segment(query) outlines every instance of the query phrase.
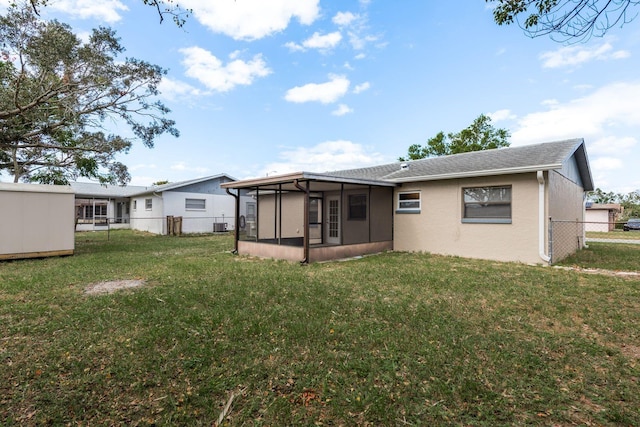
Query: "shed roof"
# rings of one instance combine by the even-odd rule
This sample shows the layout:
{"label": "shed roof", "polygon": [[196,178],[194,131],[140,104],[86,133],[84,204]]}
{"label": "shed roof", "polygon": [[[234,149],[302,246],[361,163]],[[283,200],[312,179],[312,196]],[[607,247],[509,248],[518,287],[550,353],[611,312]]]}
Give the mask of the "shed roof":
{"label": "shed roof", "polygon": [[21,183],[4,183],[0,182],[0,191],[25,192],[53,193],[73,194],[72,188],[68,186],[58,185],[37,184]]}

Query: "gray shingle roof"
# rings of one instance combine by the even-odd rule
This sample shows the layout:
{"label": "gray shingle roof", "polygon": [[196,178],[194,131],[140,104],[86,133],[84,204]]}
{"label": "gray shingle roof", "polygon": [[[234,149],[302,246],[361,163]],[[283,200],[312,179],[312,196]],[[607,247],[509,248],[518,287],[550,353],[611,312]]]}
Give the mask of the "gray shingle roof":
{"label": "gray shingle roof", "polygon": [[403,162],[397,162],[389,164],[371,167],[330,172],[327,174],[339,177],[381,180],[396,182],[402,182],[420,180],[429,180],[473,176],[484,176],[497,174],[514,173],[529,171],[559,169],[565,161],[571,157],[577,150],[581,149],[584,159],[578,158],[583,170],[582,177],[586,189],[592,186],[591,177],[582,138],[531,145],[481,151]]}
{"label": "gray shingle roof", "polygon": [[78,182],[74,182],[70,183],[77,196],[92,197],[117,198],[125,198],[155,192],[157,193],[217,178],[226,177],[235,182],[235,178],[225,174],[211,176],[198,178],[190,180],[172,183],[156,186],[130,186],[104,185],[96,183]]}

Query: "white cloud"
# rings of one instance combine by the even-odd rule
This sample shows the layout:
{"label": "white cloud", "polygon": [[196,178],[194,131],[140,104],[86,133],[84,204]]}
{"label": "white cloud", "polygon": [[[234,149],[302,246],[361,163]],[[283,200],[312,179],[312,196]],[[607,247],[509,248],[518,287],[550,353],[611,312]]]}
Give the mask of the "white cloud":
{"label": "white cloud", "polygon": [[204,167],[196,167],[189,165],[184,161],[180,161],[170,166],[171,170],[180,172],[184,171],[188,171],[191,173],[195,172],[200,176],[206,175],[210,170]]}
{"label": "white cloud", "polygon": [[157,165],[153,164],[135,164],[137,165],[130,166],[129,165],[128,170],[132,172],[134,171],[146,169],[156,169],[157,167]]}
{"label": "white cloud", "polygon": [[516,145],[577,137],[584,137],[593,139],[603,137],[612,127],[633,126],[637,127],[640,122],[640,83],[614,83],[600,88],[586,96],[563,103],[558,102],[554,104],[547,110],[528,114],[519,120],[517,128],[512,135],[512,143]]}
{"label": "white cloud", "polygon": [[354,94],[358,94],[365,91],[369,89],[371,85],[370,84],[369,82],[365,82],[361,84],[356,86],[355,87],[353,91]]}
{"label": "white cloud", "polygon": [[320,35],[317,31],[308,39],[303,42],[303,46],[308,48],[325,49],[329,49],[334,47],[342,40],[342,36],[340,32],[336,31],[325,35]]}
{"label": "white cloud", "polygon": [[186,83],[176,80],[171,79],[165,76],[162,80],[158,87],[162,97],[169,100],[174,100],[180,97],[189,96],[189,97],[202,95],[203,93],[198,89]]}
{"label": "white cloud", "polygon": [[339,44],[342,39],[342,34],[338,31],[322,35],[316,32],[310,37],[304,41],[301,45],[291,42],[284,44],[292,51],[304,51],[308,49],[328,50],[333,48]]}
{"label": "white cloud", "polygon": [[630,152],[632,148],[636,146],[639,143],[635,137],[620,137],[609,135],[591,142],[589,146],[589,155],[616,155],[626,154]]}
{"label": "white cloud", "polygon": [[254,55],[252,59],[248,61],[238,60],[239,52],[234,52],[229,56],[230,62],[223,64],[223,62],[208,51],[199,47],[192,47],[179,50],[184,56],[182,62],[186,69],[185,75],[196,79],[210,89],[219,92],[226,92],[238,85],[250,85],[257,77],[264,77],[270,74],[271,70],[267,67],[265,62],[260,54]]}
{"label": "white cloud", "polygon": [[319,102],[325,104],[334,103],[348,92],[350,82],[345,76],[329,75],[330,81],[323,83],[310,83],[303,86],[298,86],[288,90],[285,95],[285,99],[290,102],[298,103],[313,102]]}
{"label": "white cloud", "polygon": [[360,18],[359,17],[359,16],[354,14],[350,12],[338,12],[332,19],[333,23],[339,26],[345,26],[349,25],[354,21]]}
{"label": "white cloud", "polygon": [[351,45],[354,50],[361,50],[365,49],[368,44],[378,41],[379,37],[374,35],[368,34],[363,35],[359,32],[351,31],[348,33],[349,37],[349,41]]}
{"label": "white cloud", "polygon": [[109,23],[117,22],[123,18],[119,13],[129,10],[127,6],[118,0],[103,0],[99,2],[92,0],[58,0],[49,2],[47,7],[53,11],[61,12],[80,19],[97,19]]}
{"label": "white cloud", "polygon": [[218,1],[182,0],[179,5],[193,10],[194,17],[202,24],[217,33],[221,33],[238,40],[256,40],[284,30],[292,19],[297,19],[302,25],[311,25],[320,15],[319,0],[241,0],[236,1],[228,0]]}
{"label": "white cloud", "polygon": [[507,120],[512,120],[518,117],[514,114],[508,109],[502,109],[491,113],[486,114],[490,117],[493,122],[497,122]]}
{"label": "white cloud", "polygon": [[332,115],[338,116],[342,116],[353,112],[354,110],[349,107],[345,104],[340,104],[336,110],[332,111]]}
{"label": "white cloud", "polygon": [[301,45],[294,42],[286,42],[284,46],[288,48],[291,52],[300,51],[305,51],[306,49]]}
{"label": "white cloud", "polygon": [[618,176],[623,167],[638,161],[634,157],[634,149],[638,144],[636,137],[640,132],[640,82],[636,83],[617,83],[604,86],[582,97],[566,102],[558,102],[550,106],[547,110],[527,114],[518,120],[518,124],[512,135],[511,142],[513,146],[579,137],[584,138],[587,146],[592,173],[598,187],[614,189],[629,181],[628,177]]}
{"label": "white cloud", "polygon": [[587,62],[594,60],[600,60],[623,59],[631,56],[628,51],[621,50],[613,51],[613,46],[608,42],[590,47],[586,47],[582,45],[575,45],[562,47],[556,50],[542,53],[539,57],[543,62],[543,68],[575,67]]}
{"label": "white cloud", "polygon": [[595,170],[601,171],[616,170],[622,168],[623,164],[622,160],[618,158],[605,157],[601,157],[590,161],[591,167]]}
{"label": "white cloud", "polygon": [[283,161],[267,164],[262,171],[262,175],[275,173],[280,174],[300,171],[321,172],[363,167],[383,163],[385,159],[381,154],[374,152],[368,147],[346,140],[338,140],[324,142],[312,147],[302,147],[286,149],[278,155]]}

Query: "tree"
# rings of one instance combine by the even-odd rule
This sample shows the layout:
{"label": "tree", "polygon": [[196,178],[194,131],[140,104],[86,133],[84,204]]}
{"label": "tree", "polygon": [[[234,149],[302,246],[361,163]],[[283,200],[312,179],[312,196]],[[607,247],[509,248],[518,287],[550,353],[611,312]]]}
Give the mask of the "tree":
{"label": "tree", "polygon": [[497,129],[491,125],[491,119],[488,115],[481,114],[473,122],[470,126],[457,133],[450,133],[446,135],[441,131],[432,138],[430,138],[425,146],[414,144],[409,147],[407,157],[399,157],[399,161],[417,160],[422,158],[439,156],[507,147],[511,144],[507,141],[510,135],[507,129]]}
{"label": "tree", "polygon": [[165,132],[175,136],[179,135],[173,121],[164,117],[170,111],[160,102],[152,99],[159,94],[157,87],[166,71],[142,60],[129,58],[122,60],[119,56],[124,50],[114,32],[108,28],[94,29],[87,43],[82,43],[67,25],[56,21],[42,22],[29,6],[10,7],[6,16],[0,17],[0,40],[4,41],[0,49],[0,171],[8,171],[17,183],[19,180],[46,183],[65,183],[80,176],[98,180],[104,183],[127,183],[130,178],[126,166],[114,160],[116,154],[128,151],[132,144],[132,138],[106,133],[107,125],[120,131],[122,123],[128,125],[133,137],[142,141],[149,148],[153,147],[154,139]]}
{"label": "tree", "polygon": [[594,203],[602,204],[619,203],[624,209],[622,219],[633,217],[640,217],[640,189],[626,194],[602,191],[604,190],[597,188],[588,194],[588,199]]}
{"label": "tree", "polygon": [[[153,7],[157,12],[161,23],[163,22],[165,15],[171,16],[174,22],[177,26],[182,27],[191,13],[190,9],[182,9],[177,2],[173,0],[142,0],[143,4]],[[49,0],[28,0],[34,12],[38,15],[40,7],[46,6]],[[16,5],[14,1],[12,5]]]}
{"label": "tree", "polygon": [[497,3],[493,13],[495,22],[499,25],[508,25],[516,22],[531,37],[550,35],[554,38],[558,38],[564,41],[571,40],[583,40],[594,36],[602,36],[611,28],[618,25],[622,26],[636,17],[638,11],[631,11],[632,7],[640,5],[640,0],[484,0],[489,3]]}

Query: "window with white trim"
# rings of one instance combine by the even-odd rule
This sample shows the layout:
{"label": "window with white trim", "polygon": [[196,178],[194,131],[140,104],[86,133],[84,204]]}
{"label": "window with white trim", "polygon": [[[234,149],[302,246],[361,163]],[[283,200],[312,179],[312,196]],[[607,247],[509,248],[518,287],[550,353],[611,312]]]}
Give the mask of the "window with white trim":
{"label": "window with white trim", "polygon": [[494,223],[511,223],[511,206],[512,186],[486,186],[484,187],[475,187],[463,188],[463,222]]}
{"label": "window with white trim", "polygon": [[421,207],[421,195],[420,191],[413,191],[409,192],[402,192],[398,193],[397,213],[420,213]]}
{"label": "window with white trim", "polygon": [[145,200],[145,209],[148,210],[152,210],[152,199],[150,198],[146,199]]}
{"label": "window with white trim", "polygon": [[206,208],[206,199],[185,198],[185,209],[190,210],[205,210]]}

